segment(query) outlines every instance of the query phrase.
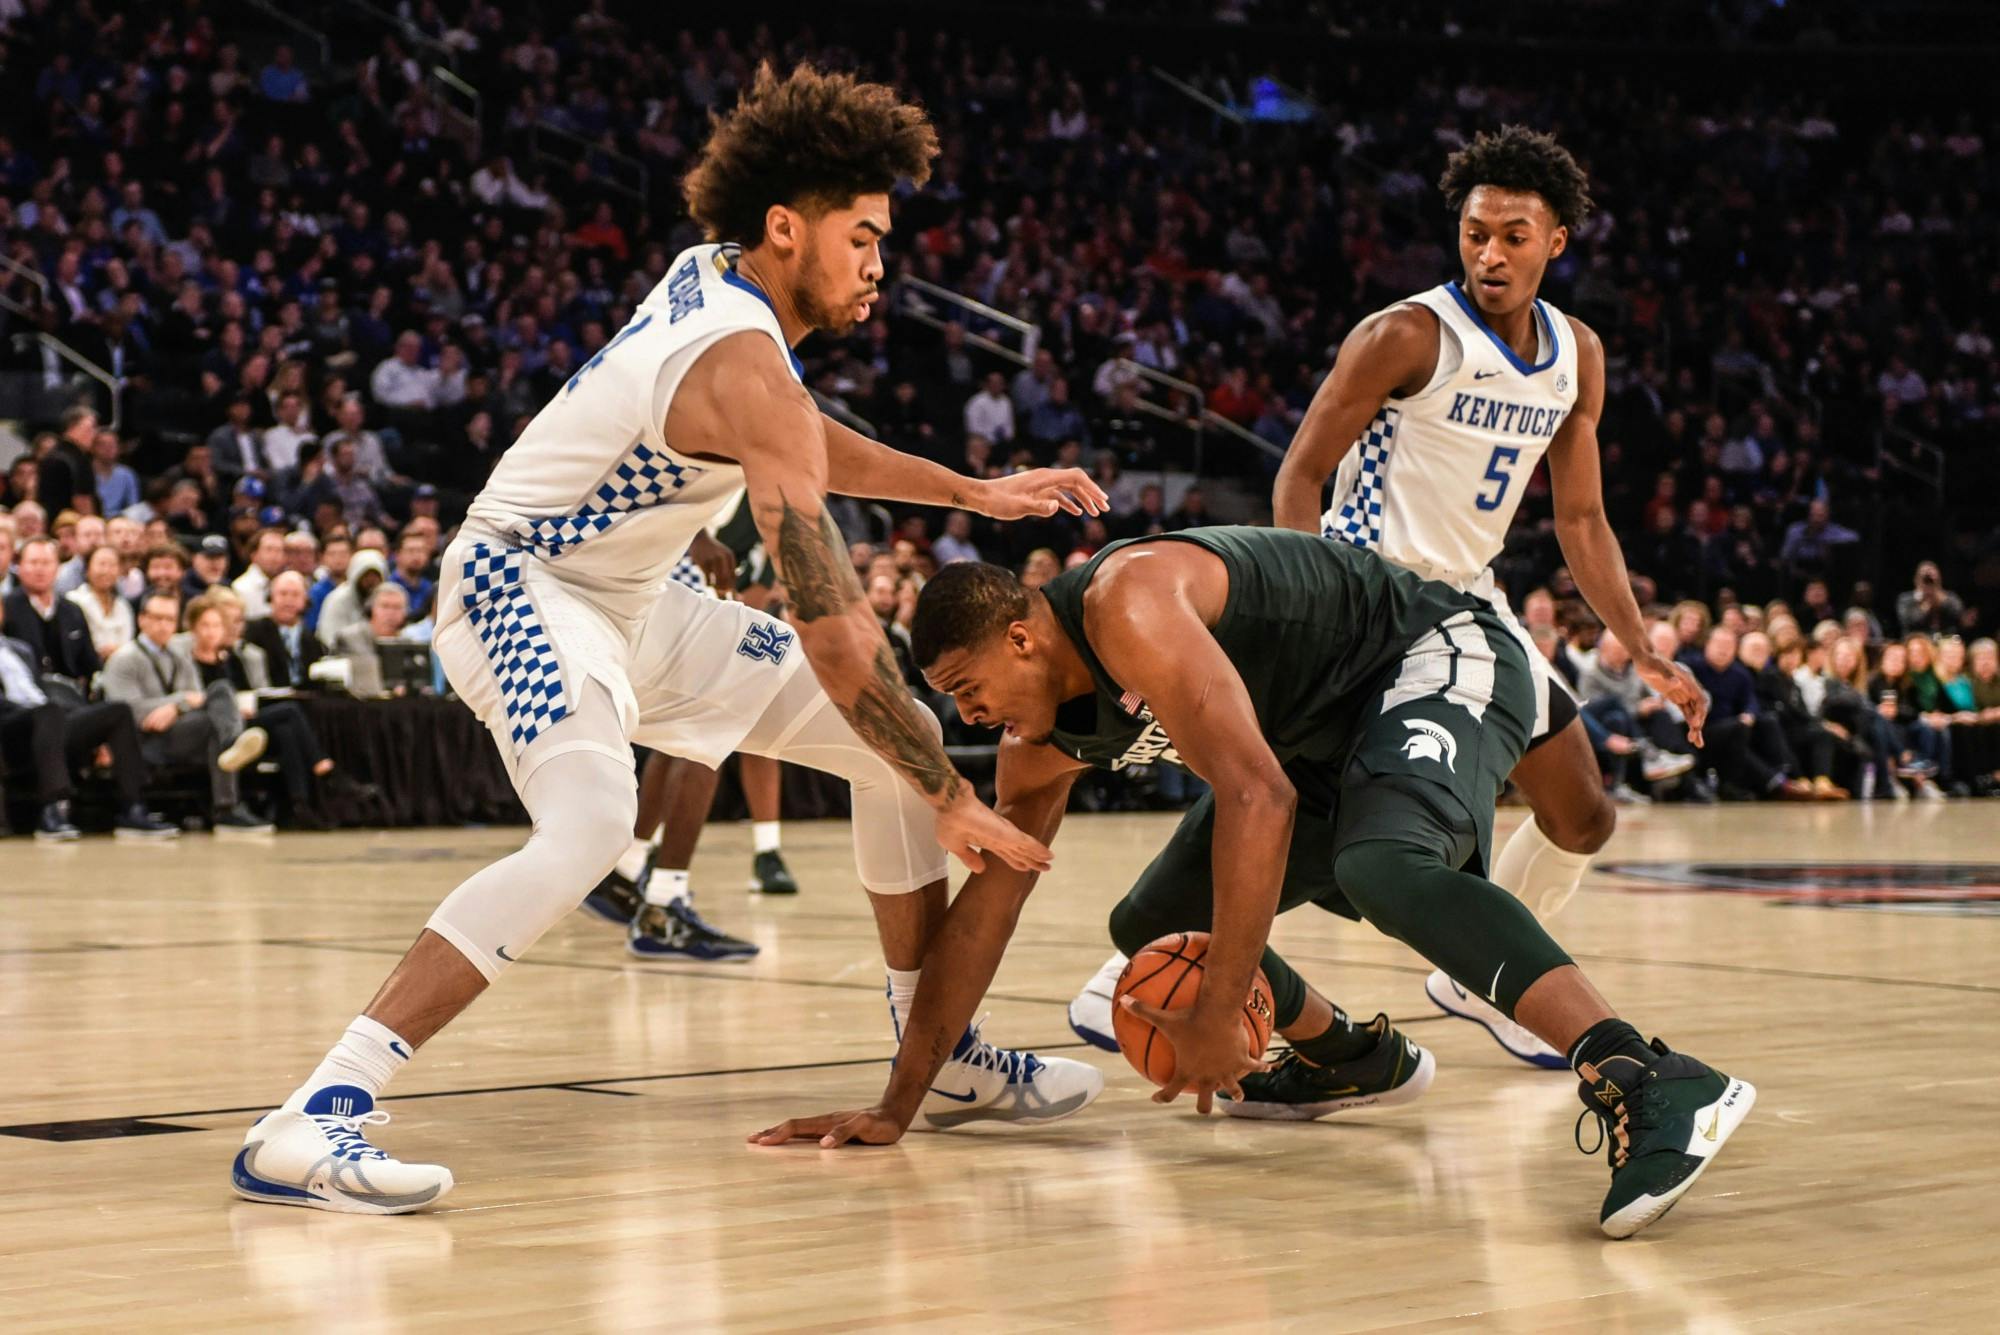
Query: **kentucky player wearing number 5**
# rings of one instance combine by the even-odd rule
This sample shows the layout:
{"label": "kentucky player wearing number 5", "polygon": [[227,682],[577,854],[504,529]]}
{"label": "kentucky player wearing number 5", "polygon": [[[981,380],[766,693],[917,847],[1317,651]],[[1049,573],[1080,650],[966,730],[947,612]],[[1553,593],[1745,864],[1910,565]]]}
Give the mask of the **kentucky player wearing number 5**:
{"label": "kentucky player wearing number 5", "polygon": [[[977,510],[1000,519],[1100,511],[1105,497],[1080,470],[1042,470],[984,483],[883,447],[821,416],[805,388],[794,346],[815,329],[846,335],[876,302],[893,186],[927,179],[938,141],[925,115],[886,87],[802,66],[780,81],[767,66],[713,133],[683,185],[689,210],[713,241],[681,253],[618,335],[559,390],[500,462],[445,557],[435,648],[456,691],[488,726],[534,827],[524,847],[466,880],[446,898],[380,991],[308,1079],[249,1131],[231,1169],[235,1192],[253,1200],[357,1213],[398,1214],[434,1203],[453,1183],[444,1167],[398,1162],[366,1139],[384,1085],[410,1057],[574,907],[628,846],[636,813],[633,744],[713,766],[737,749],[819,768],[850,780],[856,859],[888,965],[891,1027],[898,1032],[932,933],[946,906],[946,851],[978,870],[988,858],[1027,871],[1049,866],[1048,848],[984,806],[944,755],[938,720],[909,694],[823,502],[827,491]],[[1079,1111],[1103,1088],[1092,1066],[993,1047],[972,1027],[961,1034],[922,1115],[931,1128],[982,1119],[1043,1122]],[[791,625],[738,603],[701,596],[670,578],[694,536],[746,490],[753,518],[794,600]]]}

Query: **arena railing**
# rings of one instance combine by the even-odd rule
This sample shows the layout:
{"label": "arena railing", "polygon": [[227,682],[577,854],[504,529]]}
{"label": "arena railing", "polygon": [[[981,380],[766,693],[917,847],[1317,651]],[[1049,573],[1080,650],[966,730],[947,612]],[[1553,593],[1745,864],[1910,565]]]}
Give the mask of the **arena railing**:
{"label": "arena railing", "polygon": [[[891,305],[900,315],[942,332],[952,323],[964,328],[966,344],[1024,367],[1031,363],[1039,346],[1040,330],[1036,325],[954,291],[915,277],[903,276],[895,281]],[[1020,348],[1012,348],[976,328],[981,324],[1012,332],[1020,337]],[[940,313],[941,308],[955,309],[967,317],[955,319]]]}
{"label": "arena railing", "polygon": [[[529,128],[529,151],[536,159],[566,167],[575,161],[579,152],[591,164],[593,176],[604,184],[644,204],[649,202],[650,171],[640,160],[609,146],[542,120],[538,120]],[[543,146],[541,140],[543,134],[573,146],[574,151],[566,154]],[[623,180],[607,166],[599,166],[600,162],[615,165],[628,171],[630,180]]]}

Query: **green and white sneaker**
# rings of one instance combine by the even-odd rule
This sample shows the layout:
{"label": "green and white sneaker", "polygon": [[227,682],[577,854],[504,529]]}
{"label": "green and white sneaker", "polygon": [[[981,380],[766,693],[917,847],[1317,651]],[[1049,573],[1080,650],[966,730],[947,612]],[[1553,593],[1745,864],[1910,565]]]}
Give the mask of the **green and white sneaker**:
{"label": "green and white sneaker", "polygon": [[[1654,1039],[1651,1046],[1659,1057],[1639,1072],[1634,1086],[1628,1090],[1609,1077],[1581,1084],[1580,1094],[1588,1114],[1599,1118],[1613,1180],[1600,1211],[1600,1226],[1610,1238],[1627,1239],[1665,1215],[1692,1186],[1748,1114],[1757,1097],[1753,1085],[1718,1072]],[[1577,1124],[1577,1148],[1593,1155],[1598,1149],[1581,1145],[1582,1115]]]}
{"label": "green and white sneaker", "polygon": [[1230,1116],[1264,1120],[1312,1120],[1337,1112],[1364,1107],[1388,1107],[1414,1101],[1425,1093],[1435,1075],[1435,1057],[1390,1026],[1386,1014],[1379,1014],[1367,1027],[1378,1036],[1373,1049],[1348,1061],[1326,1066],[1313,1065],[1294,1050],[1285,1050],[1266,1072],[1252,1072],[1239,1082],[1245,1096],[1240,1102],[1225,1094],[1218,1095],[1218,1107]]}
{"label": "green and white sneaker", "polygon": [[753,892],[768,895],[797,895],[799,887],[778,851],[772,850],[755,854],[750,888]]}

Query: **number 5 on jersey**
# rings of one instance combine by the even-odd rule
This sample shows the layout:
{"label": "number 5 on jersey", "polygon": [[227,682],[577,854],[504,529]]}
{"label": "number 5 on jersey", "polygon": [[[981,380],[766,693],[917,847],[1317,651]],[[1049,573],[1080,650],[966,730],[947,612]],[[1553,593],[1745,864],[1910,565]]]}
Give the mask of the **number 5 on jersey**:
{"label": "number 5 on jersey", "polygon": [[1475,497],[1475,505],[1482,511],[1496,510],[1502,505],[1512,479],[1512,473],[1503,469],[1510,469],[1517,464],[1522,450],[1516,446],[1500,445],[1495,447],[1484,476],[1486,480],[1497,484],[1491,495],[1481,494]]}

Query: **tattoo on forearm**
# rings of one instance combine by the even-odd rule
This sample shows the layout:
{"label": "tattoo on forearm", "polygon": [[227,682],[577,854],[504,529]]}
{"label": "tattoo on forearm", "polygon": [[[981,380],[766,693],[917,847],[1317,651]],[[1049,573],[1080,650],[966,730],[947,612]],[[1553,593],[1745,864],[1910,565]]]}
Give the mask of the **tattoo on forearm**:
{"label": "tattoo on forearm", "polygon": [[829,514],[822,510],[816,522],[781,498],[777,556],[780,572],[791,595],[795,617],[802,622],[842,613],[863,598],[863,591],[847,555],[844,540]]}
{"label": "tattoo on forearm", "polygon": [[[907,688],[885,640],[878,645],[874,662],[851,703],[835,702],[860,737],[895,766],[926,796],[949,802],[958,796],[962,781]],[[795,620],[804,623],[847,613],[864,597],[840,532],[823,510],[816,522],[781,498],[777,556],[780,572],[791,595]]]}

